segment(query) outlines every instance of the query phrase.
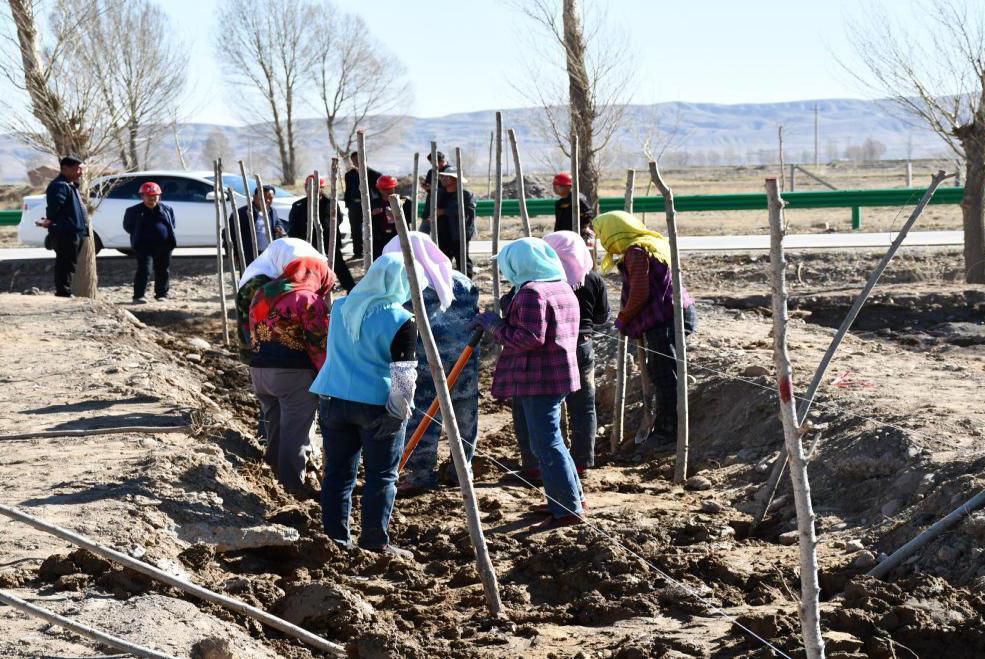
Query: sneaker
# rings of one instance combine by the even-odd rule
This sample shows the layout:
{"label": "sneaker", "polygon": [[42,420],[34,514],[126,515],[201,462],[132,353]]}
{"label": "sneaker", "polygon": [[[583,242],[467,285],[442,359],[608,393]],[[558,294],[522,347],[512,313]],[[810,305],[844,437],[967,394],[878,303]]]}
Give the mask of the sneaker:
{"label": "sneaker", "polygon": [[559,517],[548,516],[534,527],[535,531],[544,531],[572,526],[585,524],[584,513],[581,515],[570,514]]}
{"label": "sneaker", "polygon": [[146,298],[144,297],[134,297],[132,301],[133,304],[146,304],[147,302]]}
{"label": "sneaker", "polygon": [[163,294],[165,295],[155,296],[155,300],[158,301],[163,301],[168,300],[170,296],[167,294]]}
{"label": "sneaker", "polygon": [[415,560],[414,554],[408,550],[402,549],[391,544],[387,544],[381,548],[362,548],[368,551],[402,559],[411,561]]}

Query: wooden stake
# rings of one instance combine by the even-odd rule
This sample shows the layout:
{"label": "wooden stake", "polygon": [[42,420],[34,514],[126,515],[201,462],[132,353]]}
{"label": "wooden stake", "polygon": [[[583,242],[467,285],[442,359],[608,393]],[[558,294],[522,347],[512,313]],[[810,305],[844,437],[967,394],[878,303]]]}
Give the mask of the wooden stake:
{"label": "wooden stake", "polygon": [[365,134],[360,129],[357,133],[357,148],[359,164],[358,169],[360,185],[360,192],[363,221],[364,267],[367,271],[373,262],[374,241],[368,175],[368,167],[366,159]]}
{"label": "wooden stake", "polygon": [[404,260],[410,283],[416,323],[424,346],[442,415],[442,422],[451,449],[452,457],[464,503],[467,525],[475,552],[478,571],[486,597],[489,610],[493,616],[499,616],[502,611],[496,576],[483,533],[473,486],[471,467],[466,459],[456,417],[444,371],[428,318],[416,272],[416,266],[409,240],[408,231],[398,195],[391,195],[389,199],[391,210],[395,218]]}
{"label": "wooden stake", "polygon": [[[236,253],[233,247],[233,238],[230,227],[229,218],[229,209],[226,203],[227,194],[231,196],[231,193],[227,193],[227,189],[221,187],[221,178],[218,190],[219,205],[221,216],[222,234],[224,238],[225,251],[228,256],[229,264],[229,269],[232,285],[232,290],[235,298],[238,294],[238,283],[241,272],[237,272],[238,268]],[[221,177],[221,158],[219,161],[219,173]]]}
{"label": "wooden stake", "polygon": [[343,646],[326,640],[293,624],[246,603],[212,591],[172,575],[149,564],[132,558],[111,548],[104,546],[71,531],[48,523],[15,508],[0,504],[0,514],[24,523],[34,528],[86,549],[92,553],[112,561],[207,601],[217,604],[252,618],[287,635],[302,641],[312,647],[328,652],[335,656],[346,656]]}
{"label": "wooden stake", "polygon": [[458,179],[456,188],[458,213],[458,224],[460,240],[459,261],[459,271],[463,274],[467,274],[468,243],[466,229],[466,224],[464,194],[464,175],[462,167],[461,151],[460,147],[455,147],[456,169],[458,173]]}
{"label": "wooden stake", "polygon": [[105,428],[75,429],[67,429],[22,433],[6,435],[0,435],[0,441],[16,440],[62,438],[69,437],[85,437],[115,434],[144,434],[181,433],[189,431],[192,426],[186,425],[178,426],[125,426]]}
{"label": "wooden stake", "polygon": [[43,619],[50,623],[64,628],[102,644],[138,657],[150,659],[176,659],[171,655],[164,654],[142,646],[131,643],[118,637],[82,624],[57,614],[47,609],[33,604],[19,598],[10,593],[0,591],[0,602],[19,610],[29,615]]}
{"label": "wooden stake", "polygon": [[503,189],[503,173],[502,169],[503,163],[502,150],[503,146],[502,123],[502,113],[497,111],[495,115],[495,187],[494,206],[492,222],[492,235],[491,260],[493,304],[496,313],[500,314],[500,273],[497,258],[499,252],[500,230],[502,211]]}
{"label": "wooden stake", "polygon": [[215,216],[216,254],[217,275],[222,326],[225,347],[230,348],[230,339],[228,325],[228,317],[225,292],[221,221],[221,212],[220,207],[222,192],[220,185],[221,168],[219,160],[214,160],[214,176],[213,187]]}
{"label": "wooden stake", "polygon": [[430,227],[430,234],[433,241],[440,247],[438,235],[437,218],[437,207],[439,180],[438,181],[439,172],[437,160],[437,142],[431,141],[431,180],[429,193],[430,203],[429,221]]}
{"label": "wooden stake", "polygon": [[786,266],[783,250],[784,223],[783,218],[783,203],[776,178],[767,178],[766,189],[768,199],[771,242],[772,304],[774,348],[774,361],[780,398],[780,409],[787,454],[790,461],[799,536],[801,588],[800,618],[806,653],[809,659],[820,659],[824,657],[824,643],[821,633],[819,614],[819,588],[814,521],[806,459],[802,442],[803,431],[797,420],[797,411],[793,395],[792,368],[787,350],[788,296],[784,271]]}
{"label": "wooden stake", "polygon": [[655,418],[654,399],[654,389],[647,370],[647,354],[642,337],[636,341],[637,358],[640,371],[640,378],[643,403],[643,413],[637,431],[635,439],[636,444],[644,443],[652,430]]}
{"label": "wooden stake", "polygon": [[319,170],[314,170],[314,198],[315,196],[313,215],[313,236],[316,243],[316,247],[323,256],[325,255],[324,233],[322,228],[320,212],[320,203],[322,191],[320,175]]}
{"label": "wooden stake", "polygon": [[[816,369],[805,396],[798,411],[798,423],[803,423],[806,419],[819,387],[825,376],[834,355],[887,266],[901,246],[909,231],[918,219],[943,181],[953,176],[940,170],[932,178],[931,183],[885,254],[877,265],[846,315]],[[750,530],[751,535],[765,517],[773,498],[787,463],[787,455],[783,453],[774,461],[768,481],[755,496],[758,506]]]}
{"label": "wooden stake", "polygon": [[627,178],[624,199],[624,210],[628,213],[632,213],[633,211],[635,184],[635,170],[631,169],[627,169]]}
{"label": "wooden stake", "polygon": [[[610,451],[616,452],[623,441],[625,422],[625,410],[628,346],[628,337],[620,333],[617,340],[616,373],[616,382],[615,401],[613,413],[613,428],[610,440]],[[631,213],[633,209],[635,182],[635,173],[634,169],[628,169],[624,207],[625,211]]]}
{"label": "wooden stake", "polygon": [[267,243],[268,245],[275,240],[265,198],[263,183],[260,175],[255,175],[255,182],[261,198],[261,216],[263,220],[267,237]]}
{"label": "wooden stake", "polygon": [[781,124],[778,128],[778,137],[779,159],[780,181],[780,190],[782,193],[785,189],[784,170],[783,134],[783,127]]}
{"label": "wooden stake", "polygon": [[494,135],[493,131],[490,131],[490,135],[488,155],[487,166],[487,199],[492,195],[492,179],[493,147]]}
{"label": "wooden stake", "polygon": [[572,214],[572,226],[574,230],[578,235],[582,235],[582,231],[580,211],[580,191],[579,148],[579,139],[577,133],[573,132],[571,146],[571,164],[572,186],[571,190]]}
{"label": "wooden stake", "polygon": [[[254,208],[253,207],[253,196],[251,195],[245,168],[243,161],[238,162],[246,198],[246,204],[248,223],[248,227],[253,248],[253,254],[255,259],[259,254],[256,231]],[[238,212],[237,210],[236,219],[237,226],[239,227]],[[246,266],[244,262],[244,271]]]}
{"label": "wooden stake", "polygon": [[520,216],[525,237],[531,237],[531,224],[525,196],[525,185],[523,176],[519,150],[515,132],[512,128],[507,131],[515,164],[517,187],[517,191],[519,203]]}
{"label": "wooden stake", "polygon": [[[232,222],[227,216],[227,233],[232,233],[231,239],[236,240],[234,245],[238,250],[238,255],[240,263],[240,273],[244,272],[247,266],[242,233],[241,226],[239,221],[238,210],[235,203],[235,194],[231,187],[227,189],[230,203],[232,207]],[[249,206],[252,202],[247,197],[247,203]],[[234,228],[234,232],[230,231]]]}
{"label": "wooden stake", "polygon": [[307,182],[305,186],[306,200],[306,232],[305,239],[309,244],[313,244],[314,228],[314,209],[317,201],[314,195],[314,191],[316,184],[313,178],[311,181]]}
{"label": "wooden stake", "polygon": [[330,217],[328,242],[326,246],[326,258],[328,259],[329,267],[334,271],[336,255],[337,235],[338,199],[337,201],[339,170],[339,158],[334,156],[331,160],[331,183],[330,188],[329,211]]}
{"label": "wooden stake", "polygon": [[418,218],[418,203],[420,180],[419,182],[420,170],[420,152],[415,152],[413,158],[412,183],[410,199],[412,200],[412,217],[408,219],[410,229],[415,230]]}
{"label": "wooden stake", "polygon": [[677,446],[674,481],[680,483],[687,479],[689,444],[688,371],[687,349],[683,315],[683,289],[677,237],[676,212],[672,190],[663,180],[656,162],[652,160],[649,164],[651,178],[663,197],[667,223],[668,239],[670,245],[672,277],[677,378]]}

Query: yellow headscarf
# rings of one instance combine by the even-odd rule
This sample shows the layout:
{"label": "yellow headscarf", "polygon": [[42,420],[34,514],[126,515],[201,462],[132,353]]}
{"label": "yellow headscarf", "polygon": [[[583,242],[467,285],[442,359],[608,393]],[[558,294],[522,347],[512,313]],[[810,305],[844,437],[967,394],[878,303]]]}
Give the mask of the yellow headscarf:
{"label": "yellow headscarf", "polygon": [[611,211],[597,216],[593,222],[595,232],[607,253],[602,262],[601,267],[603,272],[609,272],[616,266],[626,250],[633,246],[641,247],[664,264],[670,264],[670,252],[668,239],[658,232],[647,229],[643,223],[633,215],[624,211]]}

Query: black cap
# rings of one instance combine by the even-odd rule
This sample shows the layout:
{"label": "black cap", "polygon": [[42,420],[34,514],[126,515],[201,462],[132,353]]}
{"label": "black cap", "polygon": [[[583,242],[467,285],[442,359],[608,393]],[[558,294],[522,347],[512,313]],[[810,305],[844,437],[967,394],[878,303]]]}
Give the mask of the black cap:
{"label": "black cap", "polygon": [[83,160],[77,156],[73,155],[67,155],[62,157],[59,161],[59,165],[63,167],[66,166],[72,166],[84,164]]}
{"label": "black cap", "polygon": [[[437,151],[436,153],[438,161],[445,160],[446,160],[445,154],[441,151]],[[427,157],[428,161],[431,161],[431,154],[428,154]]]}
{"label": "black cap", "polygon": [[353,151],[350,155],[350,159],[353,158],[357,158],[358,156],[358,151]]}

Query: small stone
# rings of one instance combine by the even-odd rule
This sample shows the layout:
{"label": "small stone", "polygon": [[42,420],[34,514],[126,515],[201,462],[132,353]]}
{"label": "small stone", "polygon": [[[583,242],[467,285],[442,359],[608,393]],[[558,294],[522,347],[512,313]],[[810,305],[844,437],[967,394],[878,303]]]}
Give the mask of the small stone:
{"label": "small stone", "polygon": [[203,339],[199,337],[190,337],[185,341],[193,348],[200,350],[208,350],[212,347],[208,342]]}
{"label": "small stone", "polygon": [[876,565],[877,561],[875,554],[872,551],[864,550],[857,553],[851,563],[852,567],[861,570],[866,570]]}
{"label": "small stone", "polygon": [[145,548],[139,545],[135,545],[128,550],[128,554],[132,557],[139,560],[145,556],[147,552]]}
{"label": "small stone", "polygon": [[768,376],[771,372],[769,368],[761,365],[752,365],[747,367],[742,371],[742,375],[746,377],[757,377]]}
{"label": "small stone", "polygon": [[197,362],[202,362],[202,356],[197,353],[188,353],[184,355],[188,361]]}
{"label": "small stone", "polygon": [[835,631],[825,631],[821,634],[825,644],[825,648],[828,652],[847,653],[852,654],[861,652],[865,644],[862,641],[848,633]]}
{"label": "small stone", "polygon": [[685,489],[693,491],[703,491],[711,489],[713,487],[713,483],[707,478],[703,476],[697,475],[687,479],[685,483]]}
{"label": "small stone", "polygon": [[853,553],[865,550],[864,544],[859,540],[851,540],[843,543],[843,549],[848,553]]}
{"label": "small stone", "polygon": [[796,544],[799,540],[799,531],[795,530],[783,533],[779,535],[779,542],[784,545],[792,545]]}
{"label": "small stone", "polygon": [[706,499],[701,502],[700,511],[711,514],[718,514],[724,511],[725,507],[720,503],[712,499]]}
{"label": "small stone", "polygon": [[899,510],[900,506],[900,502],[895,499],[889,501],[882,506],[880,511],[882,515],[886,517],[890,517],[895,514]]}
{"label": "small stone", "polygon": [[190,655],[191,659],[233,659],[236,657],[231,650],[227,640],[213,637],[208,637],[199,641],[191,648]]}

